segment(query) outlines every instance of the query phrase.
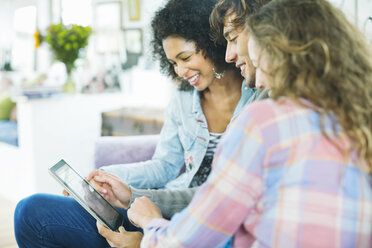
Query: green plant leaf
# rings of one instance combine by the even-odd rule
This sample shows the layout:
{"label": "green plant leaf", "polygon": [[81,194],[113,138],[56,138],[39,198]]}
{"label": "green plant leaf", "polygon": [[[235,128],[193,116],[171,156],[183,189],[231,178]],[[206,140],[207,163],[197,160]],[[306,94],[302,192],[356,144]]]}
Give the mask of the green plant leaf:
{"label": "green plant leaf", "polygon": [[81,49],[85,48],[88,44],[88,40],[91,34],[92,34],[92,30],[89,26],[85,27],[77,25],[70,25],[66,26],[61,23],[59,24],[53,24],[47,29],[47,33],[45,37],[45,40],[49,45],[53,53],[56,60],[63,62],[66,66],[67,71],[69,74],[74,67],[74,63],[81,53],[79,53]]}

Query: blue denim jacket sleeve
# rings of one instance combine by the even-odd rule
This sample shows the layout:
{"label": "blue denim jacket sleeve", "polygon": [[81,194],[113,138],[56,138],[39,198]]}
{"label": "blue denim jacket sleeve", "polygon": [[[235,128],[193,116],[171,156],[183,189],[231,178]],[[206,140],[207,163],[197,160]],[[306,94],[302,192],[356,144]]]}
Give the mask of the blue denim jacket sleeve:
{"label": "blue denim jacket sleeve", "polygon": [[129,164],[121,164],[102,167],[101,169],[112,173],[118,176],[122,180],[133,187],[142,188],[163,188],[166,183],[177,177],[184,163],[184,150],[179,138],[178,132],[179,130],[179,115],[177,107],[179,104],[180,99],[176,98],[180,96],[176,93],[176,96],[171,99],[166,111],[165,121],[160,135],[160,139],[155,151],[153,158],[150,160],[142,162]]}

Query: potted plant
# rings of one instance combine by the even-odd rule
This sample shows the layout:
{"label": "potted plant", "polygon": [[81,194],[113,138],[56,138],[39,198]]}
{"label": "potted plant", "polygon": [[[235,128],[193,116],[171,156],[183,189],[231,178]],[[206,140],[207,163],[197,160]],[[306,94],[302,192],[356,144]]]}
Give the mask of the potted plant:
{"label": "potted plant", "polygon": [[72,72],[75,67],[75,62],[81,54],[81,50],[87,46],[89,37],[93,31],[89,26],[85,27],[77,25],[64,25],[61,23],[59,24],[53,24],[48,27],[47,32],[45,37],[39,37],[39,42],[44,39],[49,45],[54,55],[56,60],[63,62],[66,68],[67,76],[67,81],[65,85],[63,90],[67,92],[73,92],[75,89],[75,85],[72,80],[71,75]]}

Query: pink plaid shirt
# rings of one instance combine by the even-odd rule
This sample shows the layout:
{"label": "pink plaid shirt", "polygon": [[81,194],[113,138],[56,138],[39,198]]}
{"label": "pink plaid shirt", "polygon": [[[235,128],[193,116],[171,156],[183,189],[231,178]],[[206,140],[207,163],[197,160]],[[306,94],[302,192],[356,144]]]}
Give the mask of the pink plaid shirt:
{"label": "pink plaid shirt", "polygon": [[170,222],[163,220],[153,220],[145,231],[141,247],[223,247],[233,235],[232,247],[281,247],[285,248],[298,247],[355,247],[368,248],[372,247],[372,178],[366,171],[365,164],[345,155],[349,143],[338,127],[339,135],[335,136],[331,130],[333,122],[328,116],[325,121],[325,130],[331,139],[325,138],[321,133],[320,116],[309,108],[301,107],[283,98],[280,104],[271,100],[256,102],[246,107],[235,122],[231,125],[217,150],[213,165],[213,169],[207,181],[196,194],[189,206],[180,213],[174,216]]}

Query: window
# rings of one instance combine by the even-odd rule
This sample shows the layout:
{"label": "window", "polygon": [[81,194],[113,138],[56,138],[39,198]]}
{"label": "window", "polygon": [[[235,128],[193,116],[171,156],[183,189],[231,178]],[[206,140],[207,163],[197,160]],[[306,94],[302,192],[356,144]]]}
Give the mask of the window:
{"label": "window", "polygon": [[15,38],[12,50],[12,65],[14,69],[30,71],[34,69],[35,65],[35,48],[34,33],[36,29],[36,20],[37,11],[36,6],[25,6],[27,7],[22,7],[15,10],[14,18],[14,22]]}
{"label": "window", "polygon": [[97,2],[94,9],[95,12],[94,25],[96,33],[96,51],[101,54],[112,53],[119,53],[119,51],[123,42],[121,34],[122,24],[122,2]]}

